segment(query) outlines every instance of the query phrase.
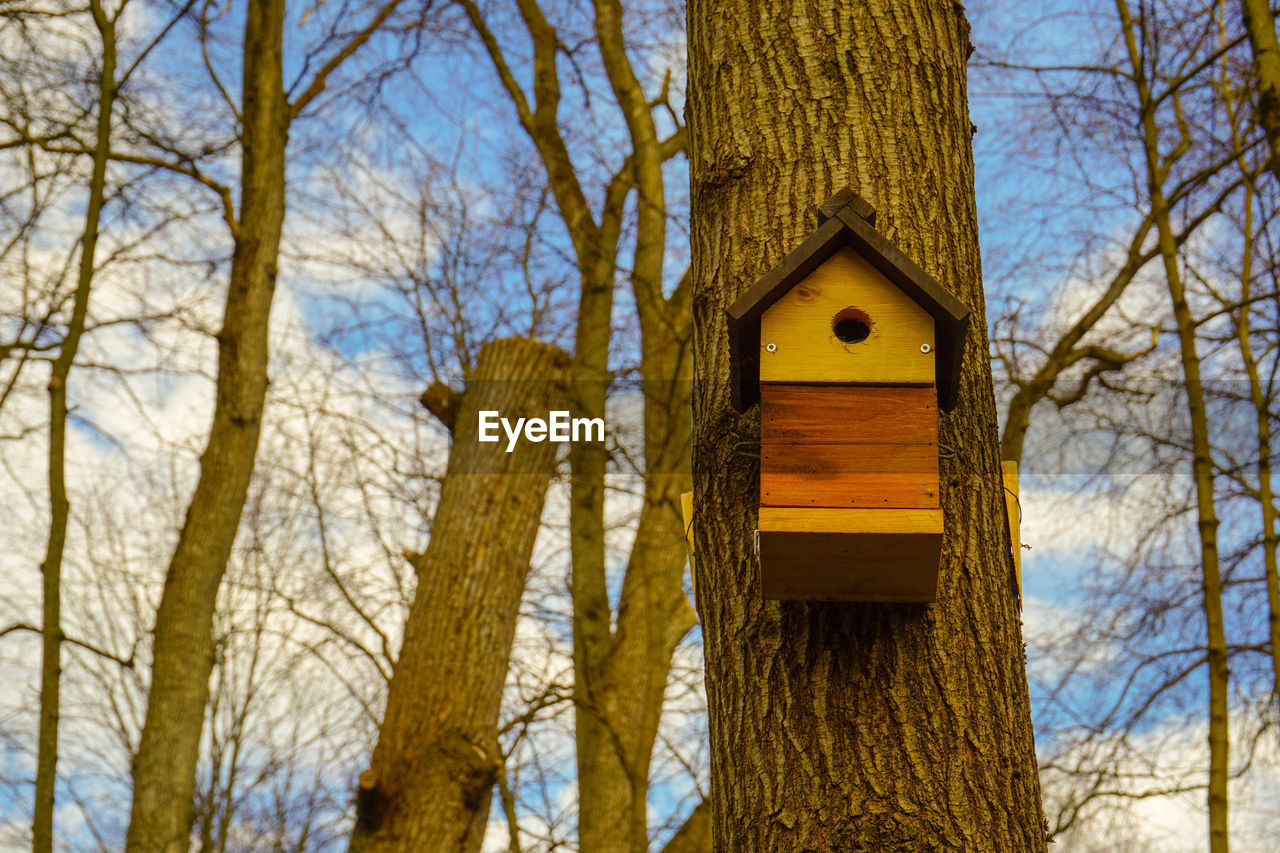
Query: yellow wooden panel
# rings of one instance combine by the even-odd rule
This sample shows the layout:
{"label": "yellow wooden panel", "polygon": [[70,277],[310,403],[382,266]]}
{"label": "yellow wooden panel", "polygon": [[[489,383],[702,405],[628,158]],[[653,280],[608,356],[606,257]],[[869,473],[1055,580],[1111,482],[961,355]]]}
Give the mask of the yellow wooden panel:
{"label": "yellow wooden panel", "polygon": [[1005,500],[1019,595],[1021,597],[1022,584],[1021,577],[1021,544],[1020,535],[1021,509],[1019,497],[1018,470],[1018,462],[1010,460],[1002,460],[1001,466]]}
{"label": "yellow wooden panel", "polygon": [[759,507],[759,527],[760,531],[832,533],[858,532],[871,533],[939,534],[944,530],[942,509],[837,508]]}
{"label": "yellow wooden panel", "polygon": [[[933,318],[853,250],[844,247],[765,312],[761,320],[760,382],[842,382],[931,384],[935,379]],[[868,321],[869,335],[860,342],[845,343],[838,338],[832,324],[845,309],[853,309]],[[928,345],[929,353],[921,352],[921,345]]]}

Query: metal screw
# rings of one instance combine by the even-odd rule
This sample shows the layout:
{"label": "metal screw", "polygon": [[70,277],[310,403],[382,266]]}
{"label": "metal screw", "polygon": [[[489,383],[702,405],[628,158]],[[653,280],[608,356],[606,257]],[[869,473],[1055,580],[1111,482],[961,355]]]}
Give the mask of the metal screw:
{"label": "metal screw", "polygon": [[920,352],[926,354],[930,352],[932,348],[929,344],[922,344],[920,347]]}
{"label": "metal screw", "polygon": [[770,353],[776,352],[778,346],[774,343],[770,342],[765,347],[766,351]]}

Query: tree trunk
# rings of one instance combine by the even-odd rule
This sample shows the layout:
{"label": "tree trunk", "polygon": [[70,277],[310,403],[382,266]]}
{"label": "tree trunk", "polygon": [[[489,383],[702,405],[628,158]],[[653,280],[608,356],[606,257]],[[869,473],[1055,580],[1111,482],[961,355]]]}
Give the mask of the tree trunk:
{"label": "tree trunk", "polygon": [[711,823],[710,806],[704,799],[695,808],[679,829],[662,849],[661,853],[707,853],[711,848]]}
{"label": "tree trunk", "polygon": [[682,585],[687,552],[678,496],[688,488],[689,392],[690,363],[687,285],[678,286],[669,301],[663,294],[667,220],[663,166],[665,159],[649,101],[635,75],[624,41],[623,6],[616,0],[595,0],[595,29],[604,66],[628,130],[637,196],[636,243],[630,278],[640,324],[644,431],[644,496],[618,602],[616,629],[610,638],[610,609],[579,615],[596,626],[580,633],[597,637],[575,660],[577,761],[579,790],[579,848],[586,853],[644,853],[648,848],[648,797],[650,768],[674,651],[696,620]]}
{"label": "tree trunk", "polygon": [[426,552],[415,560],[418,582],[370,769],[361,775],[357,801],[357,822],[349,849],[363,853],[473,853],[480,849],[493,789],[504,761],[497,737],[498,717],[522,593],[550,479],[555,472],[557,444],[520,441],[509,454],[505,443],[478,443],[478,411],[497,410],[504,417],[545,417],[548,410],[563,408],[570,357],[554,346],[514,337],[489,344],[481,351],[460,406],[448,468]]}
{"label": "tree trunk", "polygon": [[[1218,527],[1214,496],[1214,472],[1204,389],[1196,338],[1198,324],[1194,321],[1187,298],[1164,185],[1172,162],[1162,151],[1161,138],[1144,55],[1145,43],[1139,40],[1140,25],[1133,20],[1127,0],[1115,0],[1139,106],[1151,214],[1156,225],[1157,240],[1178,335],[1192,441],[1192,467],[1196,490],[1197,529],[1200,541],[1203,605],[1206,627],[1209,691],[1209,776],[1207,796],[1210,853],[1227,853],[1229,847],[1228,824],[1228,775],[1229,753],[1228,705],[1228,668],[1217,535]],[[1190,146],[1189,128],[1179,121],[1180,148]]]}
{"label": "tree trunk", "polygon": [[1277,23],[1268,0],[1241,0],[1242,13],[1248,38],[1252,51],[1257,93],[1257,121],[1264,131],[1268,140],[1270,157],[1269,166],[1273,174],[1280,180],[1280,42],[1277,37]]}
{"label": "tree trunk", "polygon": [[474,0],[460,0],[546,169],[548,183],[574,247],[581,283],[574,356],[574,410],[590,417],[603,417],[609,386],[610,323],[624,210],[631,188],[638,190],[635,254],[631,280],[641,327],[645,431],[645,494],[614,620],[610,599],[605,546],[605,478],[609,460],[602,445],[577,445],[571,449],[570,541],[574,639],[575,721],[579,799],[578,846],[585,853],[637,853],[648,848],[647,804],[648,776],[672,654],[695,620],[682,586],[686,549],[677,501],[681,490],[687,490],[689,335],[687,275],[669,298],[663,292],[667,215],[662,164],[685,148],[682,129],[660,141],[651,111],[659,106],[645,97],[625,46],[621,4],[613,0],[594,0],[595,24],[603,65],[627,127],[632,149],[607,185],[598,223],[590,208],[557,121],[560,90],[556,59],[562,43],[536,0],[521,0],[517,5],[533,48],[533,102],[519,86],[496,39]]}
{"label": "tree trunk", "polygon": [[[1045,851],[1046,843],[1010,546],[1005,525],[978,249],[966,83],[968,26],[957,3],[840,0],[823,6],[695,0],[689,4],[689,95],[695,336],[694,454],[697,581],[705,644],[711,741],[711,797],[717,851]],[[935,605],[763,602],[752,544],[758,493],[758,464],[734,448],[758,436],[758,414],[734,415],[730,402],[724,308],[811,231],[810,208],[847,183],[879,210],[878,227],[975,311],[956,410],[940,417],[942,503],[947,526]]]}
{"label": "tree trunk", "polygon": [[48,389],[50,405],[50,428],[48,458],[50,522],[46,551],[41,567],[43,583],[41,684],[33,825],[33,853],[52,853],[59,721],[62,631],[60,621],[61,574],[70,510],[65,477],[66,424],[68,419],[67,384],[85,326],[93,279],[101,213],[105,198],[106,169],[110,154],[111,118],[116,92],[116,58],[115,19],[107,15],[100,2],[90,0],[90,11],[102,41],[103,53],[98,82],[98,110],[95,141],[76,286],[71,317],[56,360],[52,363]]}
{"label": "tree trunk", "polygon": [[218,590],[231,552],[252,473],[260,433],[267,382],[269,314],[276,280],[278,250],[285,209],[285,155],[290,113],[283,86],[282,63],[284,0],[249,0],[244,47],[241,202],[222,328],[218,336],[219,362],[214,413],[208,444],[201,460],[199,477],[166,578],[153,636],[153,664],[146,718],[133,768],[134,795],[126,849],[131,853],[182,853],[188,849],[195,775],[213,660],[212,623]]}
{"label": "tree trunk", "polygon": [[1258,450],[1259,480],[1258,495],[1262,518],[1262,541],[1264,561],[1264,580],[1268,602],[1268,633],[1273,671],[1273,697],[1280,700],[1280,566],[1276,560],[1280,537],[1277,533],[1272,466],[1273,445],[1269,397],[1260,372],[1258,360],[1252,349],[1251,315],[1254,244],[1254,209],[1255,187],[1251,179],[1246,178],[1244,199],[1243,250],[1241,254],[1240,278],[1241,282],[1240,305],[1236,330],[1242,358],[1249,384],[1250,398],[1255,411]]}
{"label": "tree trunk", "polygon": [[[1196,518],[1201,553],[1203,608],[1206,624],[1209,689],[1209,780],[1207,797],[1209,817],[1209,853],[1228,853],[1228,765],[1229,761],[1228,684],[1229,679],[1217,534],[1219,523],[1215,510],[1213,468],[1205,394],[1195,336],[1197,327],[1188,305],[1166,207],[1158,225],[1169,291],[1178,332],[1193,450],[1192,466],[1196,489]],[[1154,204],[1165,205],[1157,188],[1152,194]]]}

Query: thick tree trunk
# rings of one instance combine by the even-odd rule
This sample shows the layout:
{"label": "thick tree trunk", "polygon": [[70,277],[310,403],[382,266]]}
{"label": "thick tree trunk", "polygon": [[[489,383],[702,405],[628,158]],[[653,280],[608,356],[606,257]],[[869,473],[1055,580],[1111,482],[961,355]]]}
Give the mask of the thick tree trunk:
{"label": "thick tree trunk", "polygon": [[37,763],[33,817],[33,853],[52,853],[57,761],[60,694],[61,612],[61,576],[70,510],[65,477],[66,428],[69,411],[67,385],[85,327],[94,272],[101,213],[105,199],[106,169],[110,154],[112,112],[116,93],[116,58],[115,19],[107,14],[98,0],[90,0],[90,11],[103,46],[102,64],[99,72],[96,132],[77,279],[70,320],[57,357],[52,364],[48,389],[50,405],[50,429],[48,459],[50,522],[46,551],[41,567],[43,582],[41,682]]}
{"label": "thick tree trunk", "polygon": [[219,362],[214,413],[208,444],[201,459],[200,476],[167,574],[153,636],[153,666],[146,718],[133,768],[134,794],[127,844],[128,853],[182,853],[188,849],[194,781],[213,660],[212,622],[218,591],[231,552],[254,464],[267,385],[269,314],[275,286],[279,244],[285,209],[285,153],[290,113],[283,86],[282,63],[284,0],[249,0],[244,47],[241,204],[222,328],[218,336]]}
{"label": "thick tree trunk", "polygon": [[1252,52],[1257,92],[1257,121],[1264,131],[1268,140],[1270,157],[1269,168],[1280,181],[1280,41],[1277,36],[1277,25],[1276,18],[1271,9],[1270,0],[1241,0],[1242,13]]}
{"label": "thick tree trunk", "polygon": [[556,347],[526,339],[505,339],[487,345],[479,354],[455,423],[453,446],[427,549],[415,562],[418,582],[371,766],[361,777],[357,801],[357,823],[349,849],[363,853],[473,853],[480,849],[493,788],[504,761],[497,738],[498,718],[521,597],[550,479],[555,472],[557,444],[522,441],[508,454],[505,443],[478,443],[478,411],[498,410],[504,418],[545,417],[548,410],[563,408],[570,357]]}
{"label": "thick tree trunk", "polygon": [[[689,101],[695,331],[694,458],[697,579],[705,643],[711,739],[713,824],[717,851],[1045,851],[1046,845],[1010,548],[1004,521],[977,239],[966,81],[968,26],[959,5],[925,0],[840,2],[819,6],[695,0],[689,6]],[[975,310],[956,410],[941,417],[942,495],[946,531],[937,602],[930,606],[763,602],[752,545],[758,494],[758,465],[734,447],[758,436],[758,414],[736,416],[730,406],[724,309],[814,227],[808,210],[847,183],[877,207],[879,228]]]}

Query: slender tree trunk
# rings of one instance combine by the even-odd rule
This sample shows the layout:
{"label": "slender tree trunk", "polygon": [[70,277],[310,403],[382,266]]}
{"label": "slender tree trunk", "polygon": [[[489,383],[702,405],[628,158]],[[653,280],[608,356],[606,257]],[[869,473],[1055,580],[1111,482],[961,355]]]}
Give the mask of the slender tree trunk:
{"label": "slender tree trunk", "polygon": [[1212,456],[1205,395],[1195,337],[1196,326],[1187,301],[1166,211],[1158,221],[1159,238],[1178,335],[1192,437],[1193,458],[1192,463],[1196,492],[1197,520],[1201,554],[1203,602],[1207,636],[1209,683],[1209,775],[1208,796],[1210,853],[1226,853],[1229,849],[1228,826],[1228,772],[1229,752],[1228,701],[1228,669],[1217,536],[1219,523],[1215,510]]}
{"label": "slender tree trunk", "polygon": [[[1273,669],[1273,695],[1280,701],[1280,570],[1276,554],[1280,544],[1274,500],[1270,401],[1260,375],[1258,360],[1252,349],[1251,327],[1253,263],[1256,250],[1254,208],[1257,192],[1256,178],[1242,155],[1237,160],[1245,192],[1243,200],[1244,216],[1240,279],[1241,283],[1240,307],[1237,322],[1237,333],[1256,417],[1259,467],[1259,499],[1262,515],[1264,575],[1268,605],[1268,631]],[[1232,127],[1232,141],[1238,151],[1242,148],[1236,101],[1230,83],[1229,72],[1224,61],[1221,95],[1227,105]],[[1280,79],[1272,91],[1273,105],[1280,108]],[[1276,55],[1273,20],[1272,25],[1272,56]],[[1280,168],[1280,160],[1272,160],[1273,168]],[[1247,15],[1249,2],[1244,0]],[[1275,70],[1280,77],[1280,66]],[[1246,21],[1251,30],[1252,22]]]}
{"label": "slender tree trunk", "polygon": [[[1228,670],[1217,537],[1218,524],[1214,499],[1213,466],[1205,396],[1196,341],[1197,326],[1188,305],[1178,257],[1178,243],[1172,227],[1164,186],[1174,156],[1166,157],[1161,148],[1161,137],[1143,54],[1127,0],[1115,0],[1138,99],[1151,210],[1179,340],[1193,450],[1192,466],[1197,499],[1197,525],[1201,551],[1203,606],[1206,623],[1209,688],[1209,769],[1208,800],[1210,853],[1228,853]],[[1179,119],[1181,138],[1175,151],[1190,144],[1189,130]]]}
{"label": "slender tree trunk", "polygon": [[48,466],[50,504],[50,525],[45,556],[41,568],[43,579],[42,652],[37,768],[33,821],[33,853],[52,853],[58,741],[61,642],[60,607],[61,572],[70,510],[65,478],[66,427],[68,414],[67,383],[85,327],[94,272],[101,213],[105,198],[106,170],[110,155],[111,116],[116,92],[116,61],[115,18],[109,17],[98,0],[91,0],[90,10],[104,49],[98,82],[98,116],[84,228],[71,317],[56,360],[52,363],[49,385],[50,419]]}
{"label": "slender tree trunk", "polygon": [[133,767],[134,795],[126,849],[131,853],[180,853],[187,850],[192,817],[194,781],[213,660],[212,623],[218,590],[231,552],[252,473],[260,433],[267,382],[269,314],[275,286],[278,252],[285,209],[285,155],[290,113],[283,86],[282,45],[285,0],[250,0],[247,6],[243,75],[243,131],[240,211],[222,327],[218,336],[219,364],[213,420],[196,487],[168,570],[153,636],[153,665],[146,717]]}
{"label": "slender tree trunk", "polygon": [[1257,90],[1257,120],[1267,136],[1270,154],[1269,168],[1280,181],[1280,42],[1277,37],[1277,22],[1270,5],[1270,0],[1240,0],[1247,35],[1252,49],[1254,74]]}
{"label": "slender tree trunk", "polygon": [[640,324],[644,431],[644,497],[619,599],[616,629],[609,638],[608,608],[596,617],[595,642],[585,648],[577,674],[576,726],[579,778],[579,848],[586,853],[644,853],[648,848],[648,812],[649,774],[672,658],[677,645],[696,621],[682,586],[686,549],[678,496],[688,487],[689,385],[690,361],[687,304],[680,304],[681,287],[668,302],[663,291],[667,217],[662,151],[651,105],[635,75],[624,44],[623,7],[617,0],[595,0],[595,29],[604,66],[632,142],[632,175],[637,191],[637,236],[631,282]]}
{"label": "slender tree trunk", "polygon": [[594,0],[594,21],[603,65],[628,130],[632,151],[607,186],[598,222],[589,207],[556,120],[560,93],[556,62],[560,41],[536,0],[517,0],[533,48],[533,102],[516,81],[498,42],[474,0],[459,0],[490,58],[524,128],[540,154],[561,217],[573,243],[581,280],[574,359],[574,408],[584,416],[603,417],[609,386],[610,325],[623,211],[632,187],[638,191],[635,259],[631,279],[641,325],[645,431],[645,495],[616,613],[610,603],[604,539],[606,452],[602,446],[580,445],[571,449],[570,539],[574,645],[576,751],[579,795],[578,845],[586,853],[631,853],[648,848],[647,803],[649,771],[673,650],[695,621],[682,587],[685,546],[677,500],[688,481],[689,287],[686,280],[667,298],[663,291],[666,215],[662,164],[685,148],[682,130],[659,140],[650,102],[637,80],[624,42],[621,4],[613,0]]}
{"label": "slender tree trunk", "polygon": [[1244,203],[1245,212],[1244,225],[1245,246],[1241,261],[1241,307],[1237,322],[1237,335],[1248,380],[1251,401],[1255,409],[1258,446],[1259,480],[1259,500],[1262,516],[1264,575],[1268,604],[1268,631],[1273,669],[1273,694],[1280,698],[1280,572],[1278,568],[1277,553],[1280,537],[1277,533],[1272,467],[1272,437],[1270,403],[1261,379],[1258,362],[1252,348],[1250,314],[1251,308],[1254,242],[1253,238],[1254,218],[1253,213],[1254,187],[1251,181],[1246,181]]}
{"label": "slender tree trunk", "polygon": [[[695,547],[707,669],[715,846],[721,851],[1045,851],[1046,844],[1010,547],[1003,519],[995,414],[980,275],[966,83],[969,26],[958,3],[876,0],[799,7],[789,3],[693,0],[689,6],[689,80],[695,345],[694,409]],[[724,309],[811,230],[810,208],[847,183],[879,211],[878,227],[975,310],[956,410],[940,419],[942,503],[947,528],[935,605],[763,602],[752,545],[759,468],[734,447],[757,436],[758,414],[735,415],[730,405]]]}
{"label": "slender tree trunk", "polygon": [[496,734],[504,683],[522,595],[549,482],[555,470],[557,444],[522,441],[508,454],[505,443],[478,443],[478,411],[497,410],[505,417],[545,417],[549,410],[562,408],[570,357],[556,347],[526,339],[506,339],[487,345],[479,355],[455,423],[453,448],[426,552],[415,560],[418,582],[370,769],[361,775],[355,829],[349,849],[363,853],[473,853],[481,848],[492,792],[504,762]]}

